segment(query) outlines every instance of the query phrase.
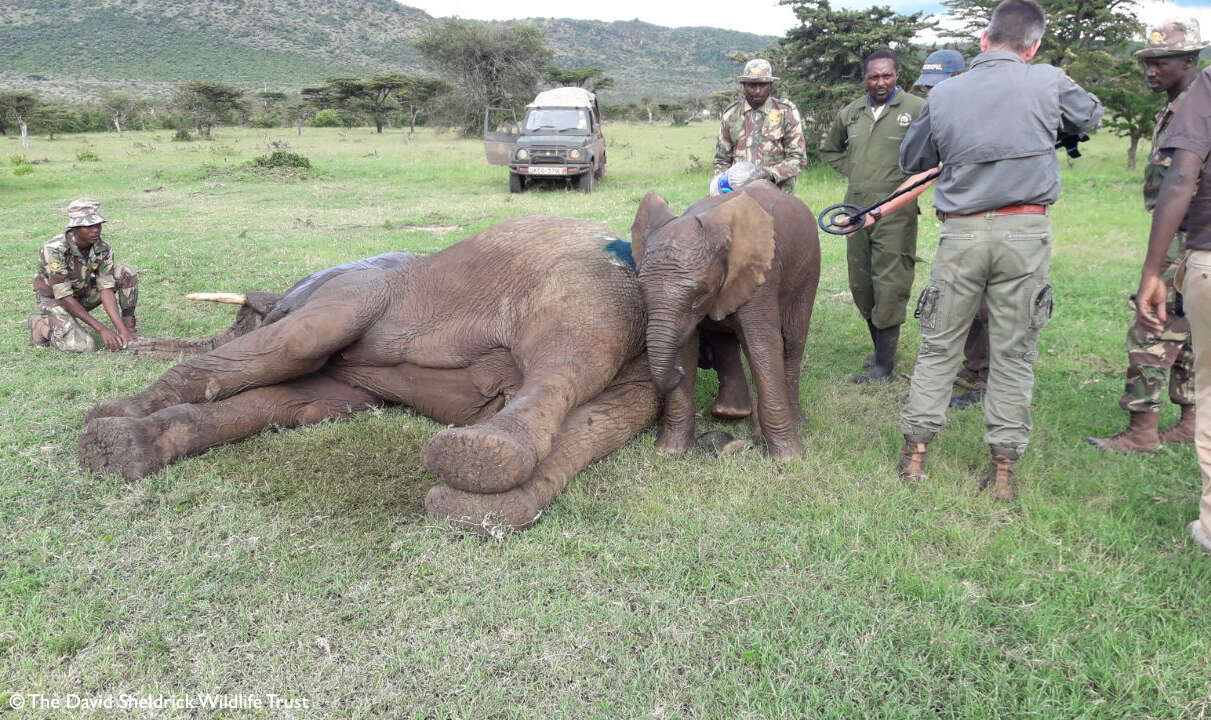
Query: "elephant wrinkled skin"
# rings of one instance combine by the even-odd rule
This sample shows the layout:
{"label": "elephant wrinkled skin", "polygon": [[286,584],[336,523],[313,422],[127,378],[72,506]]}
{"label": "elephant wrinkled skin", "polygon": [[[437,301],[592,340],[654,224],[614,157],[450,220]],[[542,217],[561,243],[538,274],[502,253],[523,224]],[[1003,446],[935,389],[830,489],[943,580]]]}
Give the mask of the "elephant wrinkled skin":
{"label": "elephant wrinkled skin", "polygon": [[694,445],[694,388],[701,340],[715,345],[715,367],[736,365],[724,337],[739,343],[747,356],[758,396],[753,421],[755,436],[759,429],[771,458],[783,460],[803,452],[797,431],[803,422],[799,390],[803,357],[820,271],[820,248],[814,217],[805,204],[764,181],[746,185],[743,191],[704,199],[676,217],[662,197],[650,191],[642,202],[631,229],[632,246],[648,316],[647,345],[653,381],[666,400],[657,447],[680,454]]}
{"label": "elephant wrinkled skin", "polygon": [[97,473],[116,472],[132,480],[220,444],[242,440],[270,426],[299,426],[389,403],[403,404],[452,427],[439,432],[422,451],[422,463],[441,480],[426,496],[427,511],[485,532],[530,526],[579,469],[614,450],[653,421],[659,405],[643,350],[645,314],[627,244],[600,224],[580,220],[544,217],[504,222],[433,255],[329,277],[284,314],[172,368],[141,394],[102,403],[91,411],[79,448],[80,464]]}

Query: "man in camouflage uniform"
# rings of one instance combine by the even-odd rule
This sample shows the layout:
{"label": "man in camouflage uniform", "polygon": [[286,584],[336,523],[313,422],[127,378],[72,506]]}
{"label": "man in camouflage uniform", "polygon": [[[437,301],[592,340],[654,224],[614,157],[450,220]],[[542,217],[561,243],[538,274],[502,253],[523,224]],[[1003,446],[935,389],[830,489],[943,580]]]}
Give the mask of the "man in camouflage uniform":
{"label": "man in camouflage uniform", "polygon": [[[28,318],[32,345],[53,347],[62,351],[84,353],[94,351],[96,344],[89,328],[96,332],[111,351],[123,348],[136,337],[137,274],[127,266],[114,264],[112,249],[101,237],[101,226],[105,221],[99,212],[99,203],[86,198],[74,200],[68,207],[68,224],[66,232],[55,237],[40,248],[38,270],[33,282],[37,312]],[[90,314],[99,305],[103,307],[113,326],[113,331]]]}
{"label": "man in camouflage uniform", "polygon": [[[1196,416],[1194,362],[1188,319],[1176,315],[1174,279],[1179,262],[1186,249],[1186,234],[1184,226],[1172,238],[1163,266],[1162,276],[1168,295],[1168,320],[1161,333],[1155,334],[1136,322],[1127,331],[1128,366],[1124,393],[1120,399],[1120,406],[1131,414],[1128,428],[1113,436],[1104,438],[1087,438],[1088,442],[1103,450],[1133,453],[1155,452],[1162,443],[1193,443]],[[1211,43],[1201,41],[1198,22],[1191,18],[1168,19],[1148,32],[1144,48],[1134,53],[1143,61],[1146,81],[1154,92],[1167,92],[1168,104],[1158,112],[1143,187],[1144,208],[1152,213],[1172,157],[1161,151],[1160,139],[1198,72],[1198,53]],[[1158,433],[1158,422],[1162,392],[1168,382],[1170,400],[1181,407],[1181,420],[1172,428]]]}
{"label": "man in camouflage uniform", "polygon": [[[894,54],[886,50],[873,52],[862,65],[866,93],[840,110],[820,148],[823,158],[849,181],[844,203],[868,207],[895,190],[910,176],[899,167],[900,145],[910,125],[919,115],[926,101],[897,88],[899,66]],[[867,324],[874,350],[867,372],[852,378],[857,383],[890,381],[894,369],[895,355],[914,276],[918,215],[917,201],[913,198],[910,207],[873,225],[847,235],[848,279],[853,300]]]}
{"label": "man in camouflage uniform", "polygon": [[730,105],[723,111],[714,160],[714,173],[718,175],[740,161],[748,161],[762,170],[754,179],[767,179],[789,194],[794,194],[796,178],[806,165],[806,146],[799,110],[789,100],[772,98],[773,83],[779,79],[773,75],[770,63],[763,59],[753,59],[746,63],[743,74],[736,79],[744,88],[745,98]]}

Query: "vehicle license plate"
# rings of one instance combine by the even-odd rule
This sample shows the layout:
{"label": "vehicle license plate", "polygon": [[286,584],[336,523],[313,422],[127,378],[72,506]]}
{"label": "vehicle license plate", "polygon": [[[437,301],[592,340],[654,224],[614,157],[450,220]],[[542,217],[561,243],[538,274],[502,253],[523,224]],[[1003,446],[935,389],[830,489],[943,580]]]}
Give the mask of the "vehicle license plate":
{"label": "vehicle license plate", "polygon": [[527,172],[532,175],[565,175],[565,167],[548,167],[530,166]]}

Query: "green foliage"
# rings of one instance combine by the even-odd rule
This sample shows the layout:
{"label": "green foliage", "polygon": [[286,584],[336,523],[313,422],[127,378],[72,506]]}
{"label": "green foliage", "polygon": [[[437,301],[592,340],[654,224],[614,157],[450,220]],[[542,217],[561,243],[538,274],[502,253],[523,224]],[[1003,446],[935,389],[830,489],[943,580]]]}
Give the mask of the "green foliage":
{"label": "green foliage", "polygon": [[448,117],[466,136],[480,133],[484,109],[488,106],[519,108],[533,98],[551,56],[540,31],[531,25],[488,25],[453,18],[440,21],[417,41],[416,45],[433,66],[438,68],[452,88],[444,97],[443,105]]}
{"label": "green foliage", "polygon": [[100,162],[100,157],[91,148],[82,148],[76,151],[75,157],[78,162]]}
{"label": "green foliage", "polygon": [[890,49],[900,55],[901,87],[909,87],[920,68],[909,59],[916,57],[911,42],[919,32],[935,28],[936,23],[925,19],[922,12],[902,16],[886,6],[875,6],[864,10],[832,9],[828,0],[783,0],[795,13],[799,25],[790,30],[771,59],[784,80],[778,92],[789,97],[801,110],[809,154],[814,155],[839,110],[861,93],[862,64],[866,56],[878,49]]}
{"label": "green foliage", "polygon": [[16,176],[22,176],[30,174],[34,172],[34,165],[28,163],[17,164],[12,173]]}
{"label": "green foliage", "polygon": [[[1142,27],[1137,15],[1139,4],[1134,0],[1037,0],[1047,17],[1048,25],[1037,58],[1041,61],[1060,67],[1074,61],[1081,53],[1096,49],[1119,49],[1141,37]],[[972,44],[987,27],[992,11],[1000,0],[943,0],[959,26],[946,34]],[[978,52],[978,47],[973,44],[963,48],[968,57]]]}
{"label": "green foliage", "polygon": [[188,129],[183,128],[178,128],[171,139],[177,142],[190,142],[194,140],[194,138]]}
{"label": "green foliage", "polygon": [[247,114],[247,106],[242,100],[245,91],[232,86],[213,82],[191,82],[180,85],[173,101],[174,109],[194,125],[202,139],[210,139],[211,130],[215,125],[233,121],[238,114]]}
{"label": "green foliage", "polygon": [[599,67],[591,67],[562,69],[555,66],[550,66],[544,70],[548,80],[556,85],[581,87],[595,93],[605,90],[614,86],[614,79],[605,75],[603,69]]}
{"label": "green foliage", "polygon": [[1145,82],[1139,61],[1124,54],[1117,54],[1101,49],[1091,49],[1081,53],[1067,68],[1074,78],[1082,78],[1103,103],[1105,112],[1101,127],[1127,139],[1126,168],[1135,169],[1138,144],[1142,139],[1150,137],[1155,127],[1155,116],[1167,100],[1165,93],[1152,92]]}
{"label": "green foliage", "polygon": [[256,157],[249,165],[253,167],[268,169],[302,169],[306,170],[311,168],[310,160],[304,155],[284,150],[274,150],[271,154]]}
{"label": "green foliage", "polygon": [[356,127],[361,125],[361,120],[355,115],[347,111],[329,108],[317,111],[310,123],[313,127]]}

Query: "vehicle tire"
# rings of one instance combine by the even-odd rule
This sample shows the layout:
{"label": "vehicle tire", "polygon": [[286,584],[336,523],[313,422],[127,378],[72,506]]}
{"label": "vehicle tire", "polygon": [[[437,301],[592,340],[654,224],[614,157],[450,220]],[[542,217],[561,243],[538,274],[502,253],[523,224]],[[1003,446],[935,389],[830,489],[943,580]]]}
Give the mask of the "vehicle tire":
{"label": "vehicle tire", "polygon": [[520,193],[524,190],[525,184],[525,178],[518,173],[510,172],[509,177],[509,189],[510,193]]}
{"label": "vehicle tire", "polygon": [[600,167],[596,171],[596,177],[599,181],[605,178],[606,170],[606,158],[603,156]]}
{"label": "vehicle tire", "polygon": [[580,175],[576,182],[576,187],[583,193],[588,194],[593,191],[595,183],[595,174],[590,168],[590,170]]}

